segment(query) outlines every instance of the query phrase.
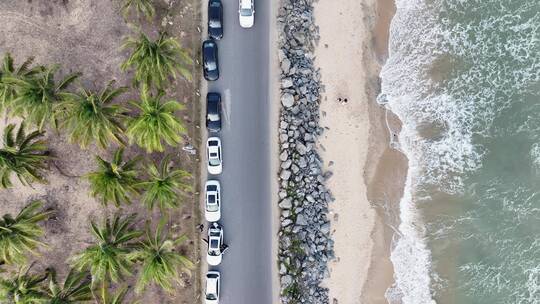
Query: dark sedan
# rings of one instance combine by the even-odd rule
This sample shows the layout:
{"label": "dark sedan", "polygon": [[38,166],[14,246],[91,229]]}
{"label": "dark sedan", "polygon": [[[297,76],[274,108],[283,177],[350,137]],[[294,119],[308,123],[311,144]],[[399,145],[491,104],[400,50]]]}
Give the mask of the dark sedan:
{"label": "dark sedan", "polygon": [[208,130],[212,132],[219,132],[221,128],[221,97],[219,93],[211,93],[213,92],[207,94],[207,106],[206,125]]}
{"label": "dark sedan", "polygon": [[212,40],[204,40],[202,47],[203,60],[204,70],[204,78],[209,81],[214,81],[219,78],[218,55],[218,48],[216,43]]}
{"label": "dark sedan", "polygon": [[208,35],[212,38],[218,40],[223,37],[223,15],[222,11],[223,11],[221,0],[209,0],[208,9]]}

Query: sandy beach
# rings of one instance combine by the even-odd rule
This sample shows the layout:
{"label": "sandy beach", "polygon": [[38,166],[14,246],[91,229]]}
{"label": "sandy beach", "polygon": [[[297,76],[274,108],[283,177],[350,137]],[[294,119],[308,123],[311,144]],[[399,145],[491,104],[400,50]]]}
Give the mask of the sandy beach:
{"label": "sandy beach", "polygon": [[321,104],[321,125],[327,128],[320,141],[319,150],[325,162],[326,169],[334,173],[327,183],[335,198],[330,214],[336,259],[329,263],[330,275],[324,283],[329,289],[331,303],[349,304],[366,303],[386,303],[384,293],[392,282],[392,268],[389,258],[392,230],[387,226],[384,208],[379,208],[371,200],[379,197],[381,181],[388,187],[384,192],[392,192],[391,196],[399,199],[402,186],[401,179],[402,174],[398,174],[388,182],[388,163],[401,164],[400,154],[388,148],[389,134],[385,124],[385,111],[376,104],[375,98],[378,92],[378,74],[386,56],[389,23],[393,13],[393,3],[389,1],[364,0],[360,1],[351,0],[341,1],[339,7],[331,0],[321,0],[315,4],[316,22],[320,29],[320,39],[316,52],[316,64],[321,70],[322,82],[325,88]]}

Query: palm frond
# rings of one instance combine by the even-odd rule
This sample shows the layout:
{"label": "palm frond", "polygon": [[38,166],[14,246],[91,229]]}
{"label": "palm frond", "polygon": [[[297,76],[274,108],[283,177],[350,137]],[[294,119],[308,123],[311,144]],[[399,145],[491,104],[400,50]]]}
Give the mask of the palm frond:
{"label": "palm frond", "polygon": [[41,201],[34,201],[23,208],[14,219],[10,214],[5,214],[0,220],[0,259],[7,264],[23,264],[26,260],[26,253],[35,253],[35,249],[39,246],[45,246],[39,239],[43,234],[43,230],[38,224],[46,219],[54,212],[50,211],[39,211],[43,205]]}
{"label": "palm frond", "polygon": [[4,56],[2,67],[0,70],[0,111],[4,110],[8,110],[12,105],[13,100],[17,97],[17,93],[16,88],[12,82],[6,81],[6,79],[11,78],[19,78],[30,77],[39,73],[43,71],[43,67],[39,66],[32,68],[30,68],[35,58],[30,57],[26,60],[16,69],[14,65],[14,60],[10,53],[6,53]]}
{"label": "palm frond", "polygon": [[141,201],[148,209],[152,210],[156,204],[162,212],[169,208],[174,208],[178,207],[181,200],[181,195],[193,190],[186,180],[192,175],[188,172],[183,170],[170,168],[169,165],[171,161],[171,155],[168,155],[163,158],[158,166],[152,162],[147,166],[146,170],[149,175],[149,179],[138,184],[137,186],[144,190]]}
{"label": "palm frond", "polygon": [[56,128],[56,116],[54,110],[58,104],[63,100],[62,94],[64,93],[67,86],[81,75],[77,73],[70,74],[65,77],[57,84],[54,79],[55,74],[58,70],[58,66],[54,66],[45,69],[40,73],[34,75],[23,77],[5,77],[4,81],[13,86],[16,92],[16,97],[11,101],[12,109],[12,113],[17,116],[24,117],[28,121],[36,125],[39,130],[43,130],[45,123],[49,122]]}
{"label": "palm frond", "polygon": [[134,228],[135,215],[124,217],[117,215],[111,220],[106,218],[100,227],[93,222],[91,222],[92,232],[96,240],[95,244],[88,247],[81,253],[72,258],[72,264],[74,268],[80,271],[90,270],[92,278],[92,284],[99,282],[117,282],[125,275],[131,274],[131,269],[132,263],[129,256],[134,247],[130,242],[142,235],[142,233]]}
{"label": "palm frond", "polygon": [[50,269],[50,279],[48,289],[46,292],[47,300],[46,304],[74,304],[92,301],[91,282],[91,275],[87,272],[81,272],[74,269],[71,269],[64,281],[62,285],[57,282],[56,273],[54,269]]}
{"label": "palm frond", "polygon": [[8,304],[42,304],[46,300],[46,296],[42,289],[44,289],[43,282],[48,278],[48,271],[44,274],[30,274],[31,265],[28,267],[21,267],[17,273],[12,273],[10,277],[5,278],[0,278],[0,302]]}
{"label": "palm frond", "polygon": [[23,185],[28,185],[34,182],[45,182],[42,173],[47,167],[46,162],[49,158],[49,152],[43,140],[38,140],[38,138],[44,136],[44,132],[35,131],[26,136],[24,121],[19,127],[16,137],[14,139],[13,132],[16,126],[12,123],[5,128],[3,136],[3,146],[0,150],[0,175],[1,179],[0,184],[1,188],[7,188],[12,187],[11,176],[15,174]]}
{"label": "palm frond", "polygon": [[122,47],[132,49],[131,56],[120,66],[124,71],[134,67],[135,73],[134,81],[137,86],[142,85],[153,86],[160,89],[172,79],[176,79],[179,74],[190,81],[191,77],[188,67],[194,62],[186,49],[181,47],[180,43],[171,37],[167,37],[166,33],[161,33],[157,40],[153,41],[141,31],[138,38],[130,37],[125,40]]}
{"label": "palm frond", "polygon": [[152,0],[123,0],[122,11],[124,18],[127,18],[131,10],[134,10],[138,18],[141,15],[145,16],[149,20],[151,20],[155,14],[155,11]]}
{"label": "palm frond", "polygon": [[[109,287],[108,289],[107,284],[102,284],[102,285],[99,291],[99,299],[98,303],[101,304],[124,304],[125,302],[125,297],[128,291],[128,286],[121,287],[120,289],[113,294],[110,294]],[[136,304],[139,302],[132,302],[134,303],[129,303],[132,304]]]}
{"label": "palm frond", "polygon": [[156,151],[160,152],[164,151],[163,141],[170,146],[176,146],[183,141],[181,135],[186,133],[186,128],[180,118],[175,115],[176,111],[183,109],[183,105],[176,101],[172,100],[162,103],[161,100],[163,93],[159,93],[154,96],[145,88],[142,89],[140,103],[134,102],[130,104],[139,110],[135,116],[128,120],[126,133],[131,143],[135,142],[139,146],[145,149],[148,153]]}
{"label": "palm frond", "polygon": [[130,204],[133,196],[139,194],[136,186],[140,181],[138,177],[139,173],[136,165],[140,158],[136,157],[130,160],[123,161],[123,147],[116,150],[113,160],[109,162],[98,156],[96,158],[99,167],[98,170],[90,173],[86,176],[90,183],[91,191],[91,195],[100,199],[101,203],[105,205],[111,202],[118,206],[123,203]]}
{"label": "palm frond", "polygon": [[142,292],[151,283],[156,284],[168,292],[174,291],[174,282],[180,282],[179,270],[185,271],[190,273],[189,269],[193,267],[193,263],[185,256],[178,252],[176,247],[182,242],[186,240],[185,236],[174,239],[170,239],[167,232],[164,230],[167,219],[163,218],[153,232],[147,222],[146,237],[141,243],[141,248],[129,255],[134,259],[142,262],[142,268],[140,272],[136,287],[138,293]]}
{"label": "palm frond", "polygon": [[126,91],[126,87],[112,88],[112,81],[100,93],[95,93],[81,88],[78,93],[70,93],[65,95],[65,99],[58,107],[59,116],[63,119],[62,126],[66,128],[69,135],[70,141],[78,143],[83,148],[87,148],[91,142],[96,141],[99,146],[104,149],[108,147],[112,141],[117,144],[123,144],[122,136],[124,129],[121,122],[126,116],[127,109],[119,105],[110,104],[114,99]]}

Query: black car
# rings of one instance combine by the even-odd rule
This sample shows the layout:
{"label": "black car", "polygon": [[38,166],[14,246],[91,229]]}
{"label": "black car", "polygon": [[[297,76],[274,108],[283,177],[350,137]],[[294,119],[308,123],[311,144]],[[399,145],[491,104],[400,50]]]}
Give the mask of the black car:
{"label": "black car", "polygon": [[219,78],[218,55],[218,48],[216,42],[212,40],[204,40],[202,47],[203,60],[204,70],[204,78],[209,81],[214,81]]}
{"label": "black car", "polygon": [[218,40],[223,37],[223,18],[222,9],[223,11],[221,0],[209,0],[208,9],[208,35],[212,38]]}
{"label": "black car", "polygon": [[207,94],[207,106],[206,125],[208,130],[214,132],[219,132],[221,128],[221,97],[219,93],[211,93],[213,92]]}

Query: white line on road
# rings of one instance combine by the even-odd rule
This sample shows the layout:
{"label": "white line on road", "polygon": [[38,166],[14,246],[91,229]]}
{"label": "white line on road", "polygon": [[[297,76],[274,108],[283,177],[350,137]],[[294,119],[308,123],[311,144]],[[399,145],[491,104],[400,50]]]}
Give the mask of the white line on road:
{"label": "white line on road", "polygon": [[223,108],[223,113],[225,125],[229,128],[230,128],[231,116],[232,98],[231,100],[231,90],[229,89],[225,89],[224,94],[224,101],[222,106]]}

